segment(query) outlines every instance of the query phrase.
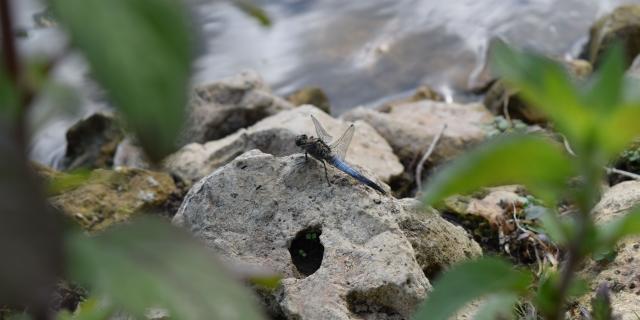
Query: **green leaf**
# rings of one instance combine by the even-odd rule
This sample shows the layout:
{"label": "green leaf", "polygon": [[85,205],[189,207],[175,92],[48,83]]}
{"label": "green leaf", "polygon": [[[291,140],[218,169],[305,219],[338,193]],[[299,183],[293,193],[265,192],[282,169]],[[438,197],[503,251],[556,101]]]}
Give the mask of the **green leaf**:
{"label": "green leaf", "polygon": [[619,105],[622,97],[622,93],[624,77],[625,67],[626,66],[623,48],[621,44],[616,44],[606,54],[604,59],[597,73],[591,77],[590,85],[585,88],[584,99],[584,104],[592,107],[592,109],[603,115],[611,114]]}
{"label": "green leaf", "polygon": [[257,20],[261,25],[266,27],[271,25],[271,20],[266,12],[259,6],[249,0],[234,0],[232,3],[239,9],[251,17]]}
{"label": "green leaf", "polygon": [[525,101],[541,110],[554,122],[557,129],[565,134],[574,147],[578,148],[585,144],[583,140],[589,136],[597,119],[594,118],[594,112],[586,108],[581,104],[581,100],[577,90],[566,71],[561,65],[554,61],[534,54],[520,52],[512,49],[503,43],[497,43],[492,58],[492,65],[507,83],[518,89],[520,94]]}
{"label": "green leaf", "polygon": [[0,125],[11,126],[15,125],[19,112],[19,95],[15,86],[4,69],[5,68],[0,64]]}
{"label": "green leaf", "polygon": [[413,319],[445,320],[467,303],[484,295],[499,293],[510,293],[519,294],[525,291],[532,281],[532,277],[530,273],[518,270],[512,265],[496,258],[482,258],[477,260],[466,262],[452,268],[434,283],[434,288],[416,314]]}
{"label": "green leaf", "polygon": [[134,316],[142,318],[149,307],[160,307],[169,311],[172,319],[194,320],[198,319],[261,319],[252,295],[228,276],[222,269],[219,262],[187,235],[167,223],[150,218],[127,225],[113,228],[93,238],[79,233],[73,233],[68,236],[66,242],[70,272],[70,277],[93,290],[92,294],[108,297],[114,306],[121,307]]}
{"label": "green leaf", "polygon": [[158,160],[175,149],[177,137],[180,132],[183,122],[192,57],[192,41],[188,26],[186,10],[179,1],[167,0],[52,0],[52,6],[61,23],[67,28],[74,44],[80,48],[89,62],[94,76],[106,89],[112,100],[122,113],[138,137],[143,147],[152,160]]}
{"label": "green leaf", "polygon": [[502,294],[497,294],[490,297],[488,299],[483,305],[479,311],[474,315],[474,320],[486,320],[513,319],[513,307],[517,302],[518,296],[512,293],[500,293]]}
{"label": "green leaf", "polygon": [[560,245],[566,245],[571,236],[575,233],[575,224],[572,220],[566,219],[564,220],[560,219],[555,211],[545,210],[543,214],[540,218],[543,228],[545,232],[554,243]]}
{"label": "green leaf", "polygon": [[640,235],[640,208],[636,206],[636,208],[627,213],[623,216],[598,227],[598,241],[599,249],[602,250],[608,251],[612,249],[618,241],[627,236]]}
{"label": "green leaf", "polygon": [[640,136],[640,127],[637,120],[640,119],[640,103],[634,104],[626,104],[618,108],[607,117],[602,117],[599,123],[599,146],[603,150],[605,158],[610,159],[617,156],[636,138]]}
{"label": "green leaf", "polygon": [[434,177],[425,190],[424,202],[429,205],[437,203],[448,196],[459,193],[467,193],[483,187],[511,184],[523,184],[531,191],[542,199],[551,201],[560,193],[567,179],[573,172],[573,167],[561,148],[540,137],[523,135],[511,135],[497,138],[458,158],[450,165]]}
{"label": "green leaf", "polygon": [[613,312],[611,304],[611,300],[608,286],[606,282],[604,282],[599,285],[595,296],[592,300],[592,319],[597,320],[613,320]]}

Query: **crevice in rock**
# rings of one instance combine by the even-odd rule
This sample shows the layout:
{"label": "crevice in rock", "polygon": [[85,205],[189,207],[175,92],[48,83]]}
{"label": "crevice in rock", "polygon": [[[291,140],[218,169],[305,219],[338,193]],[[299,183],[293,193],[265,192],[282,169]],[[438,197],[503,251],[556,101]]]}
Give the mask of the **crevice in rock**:
{"label": "crevice in rock", "polygon": [[323,230],[318,226],[312,226],[298,232],[290,245],[289,250],[293,263],[298,271],[305,276],[309,276],[319,269],[323,260],[324,247],[320,241],[320,236]]}
{"label": "crevice in rock", "polygon": [[390,292],[388,286],[384,286],[364,291],[350,291],[346,297],[347,306],[350,312],[360,317],[367,319],[373,318],[376,319],[404,319],[401,313],[394,309],[394,308],[383,303],[387,299],[386,295]]}

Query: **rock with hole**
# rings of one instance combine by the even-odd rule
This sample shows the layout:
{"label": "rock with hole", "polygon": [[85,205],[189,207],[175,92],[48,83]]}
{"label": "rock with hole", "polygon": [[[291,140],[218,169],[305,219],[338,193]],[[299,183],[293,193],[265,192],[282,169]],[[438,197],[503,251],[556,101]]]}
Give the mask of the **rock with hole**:
{"label": "rock with hole", "polygon": [[[589,260],[581,274],[591,281],[591,292],[580,299],[579,303],[584,306],[589,306],[597,288],[604,283],[608,286],[611,298],[611,304],[614,313],[619,315],[620,320],[636,320],[638,316],[633,313],[640,314],[638,307],[640,300],[640,269],[638,265],[640,261],[640,237],[636,236],[624,239],[617,244],[614,254],[610,257],[598,261]],[[640,181],[627,181],[618,184],[606,191],[597,205],[593,210],[597,224],[602,224],[621,217],[640,204]]]}
{"label": "rock with hole", "polygon": [[[279,157],[253,150],[242,155],[198,182],[191,188],[173,222],[189,230],[230,263],[266,267],[284,276],[279,287],[274,293],[261,293],[273,316],[288,319],[408,319],[417,306],[427,295],[431,287],[423,270],[441,270],[468,257],[480,254],[478,246],[469,238],[464,230],[445,221],[436,214],[426,215],[415,200],[398,200],[381,194],[363,185],[336,169],[329,168],[330,186],[325,180],[323,165],[311,158],[307,163],[301,154]],[[360,168],[368,176],[370,171]]]}

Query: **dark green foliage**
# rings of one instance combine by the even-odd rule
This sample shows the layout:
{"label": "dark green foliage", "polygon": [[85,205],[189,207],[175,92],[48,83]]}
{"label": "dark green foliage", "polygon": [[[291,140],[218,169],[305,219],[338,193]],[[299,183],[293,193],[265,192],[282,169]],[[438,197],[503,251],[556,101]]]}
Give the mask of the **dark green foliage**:
{"label": "dark green foliage", "polygon": [[74,44],[80,48],[89,62],[94,76],[107,90],[113,102],[123,114],[129,125],[136,134],[150,159],[157,161],[174,150],[183,123],[192,55],[192,41],[185,9],[171,0],[108,0],[52,0],[52,6],[61,23],[66,27]]}
{"label": "dark green foliage", "polygon": [[206,250],[181,231],[161,221],[152,219],[145,219],[135,223],[111,229],[97,236],[87,236],[80,232],[67,234],[66,243],[70,276],[91,289],[93,295],[109,297],[110,301],[135,316],[143,318],[148,308],[160,306],[168,310],[174,319],[262,319],[253,300],[247,291],[236,283],[219,267],[220,263]]}
{"label": "dark green foliage", "polygon": [[[604,174],[604,166],[610,162],[640,134],[640,100],[633,100],[636,83],[623,78],[624,66],[621,47],[615,47],[600,66],[600,70],[588,82],[574,83],[559,64],[542,57],[513,50],[500,43],[496,48],[493,63],[507,84],[513,86],[527,103],[540,109],[553,122],[554,126],[566,139],[565,143],[573,150],[572,158],[554,143],[546,139],[519,135],[498,138],[461,157],[435,176],[425,190],[425,204],[437,204],[450,195],[475,191],[480,187],[514,183],[521,184],[537,195],[551,208],[555,208],[559,199],[570,200],[577,210],[574,214],[561,217],[553,210],[544,210],[540,216],[546,234],[558,245],[565,249],[565,260],[561,270],[543,272],[537,284],[529,283],[532,288],[537,288],[533,301],[545,319],[562,319],[566,299],[586,293],[586,282],[575,279],[575,272],[584,258],[592,255],[601,257],[611,253],[617,241],[624,237],[640,233],[640,208],[602,226],[596,226],[591,215],[592,208],[599,198],[601,178]],[[418,313],[417,319],[426,319],[432,315],[445,318],[468,301],[492,291],[497,286],[512,294],[520,294],[517,290],[509,291],[503,277],[506,271],[499,268],[470,268],[478,262],[469,262],[452,270],[443,276],[444,280],[435,284],[433,293]],[[604,295],[600,292],[594,302],[594,315],[606,320],[611,311],[607,310]],[[473,279],[464,278],[457,270],[466,268]]]}
{"label": "dark green foliage", "polygon": [[459,308],[474,299],[487,294],[506,293],[523,293],[531,283],[532,277],[529,273],[515,269],[512,265],[494,258],[484,258],[465,263],[452,268],[434,283],[434,291],[429,296],[413,319],[446,320]]}

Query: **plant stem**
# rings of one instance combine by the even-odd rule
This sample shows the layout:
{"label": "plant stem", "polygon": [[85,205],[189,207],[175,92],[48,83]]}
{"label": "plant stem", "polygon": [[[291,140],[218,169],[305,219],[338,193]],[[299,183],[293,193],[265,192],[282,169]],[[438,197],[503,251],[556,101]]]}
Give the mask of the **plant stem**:
{"label": "plant stem", "polygon": [[549,319],[560,320],[564,319],[565,305],[572,282],[576,272],[585,256],[584,244],[592,225],[591,211],[599,194],[600,166],[593,162],[594,158],[590,152],[585,152],[586,156],[578,156],[578,160],[584,181],[577,194],[576,203],[579,208],[576,223],[576,232],[574,236],[570,241],[568,248],[566,261],[561,272],[556,294],[556,303],[550,315]]}
{"label": "plant stem", "polygon": [[21,63],[17,52],[13,25],[12,10],[10,0],[0,0],[0,33],[2,37],[2,68],[7,74],[9,79],[13,84],[19,101],[18,112],[13,128],[13,134],[17,143],[20,147],[23,155],[26,157],[27,151],[27,132],[26,128],[27,108],[30,103],[30,95],[26,95],[27,90],[24,90]]}
{"label": "plant stem", "polygon": [[15,43],[11,12],[11,8],[9,0],[0,0],[0,25],[2,38],[3,58],[3,64],[10,78],[14,83],[18,83],[20,65],[17,55]]}

